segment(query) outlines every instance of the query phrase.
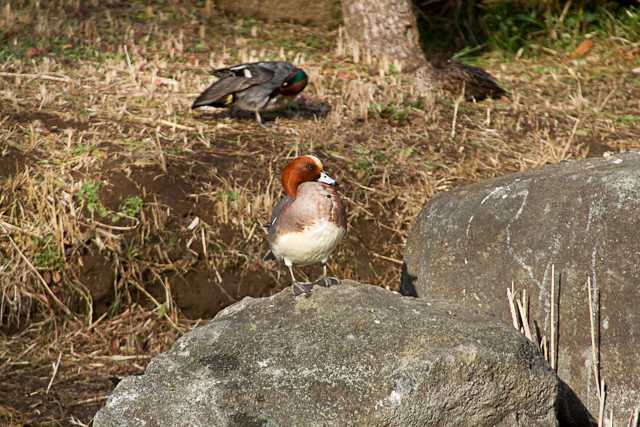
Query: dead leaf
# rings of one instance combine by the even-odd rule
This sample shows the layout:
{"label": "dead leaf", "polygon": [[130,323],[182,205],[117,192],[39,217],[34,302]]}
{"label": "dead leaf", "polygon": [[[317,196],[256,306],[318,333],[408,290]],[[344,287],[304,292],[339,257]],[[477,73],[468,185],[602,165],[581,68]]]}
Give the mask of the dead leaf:
{"label": "dead leaf", "polygon": [[590,39],[584,39],[578,46],[573,53],[574,58],[575,57],[582,57],[586,55],[590,52],[594,45],[594,42]]}
{"label": "dead leaf", "polygon": [[118,354],[120,349],[120,342],[119,338],[115,337],[113,337],[110,344],[111,353],[114,354]]}

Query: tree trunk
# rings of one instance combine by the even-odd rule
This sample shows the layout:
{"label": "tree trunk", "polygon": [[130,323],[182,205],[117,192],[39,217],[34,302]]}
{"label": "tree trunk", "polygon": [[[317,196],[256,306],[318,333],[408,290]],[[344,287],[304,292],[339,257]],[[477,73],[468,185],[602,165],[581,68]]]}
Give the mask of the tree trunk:
{"label": "tree trunk", "polygon": [[411,0],[342,0],[342,8],[346,34],[350,41],[357,43],[373,55],[379,58],[385,57],[400,62],[405,70],[412,70],[423,64],[425,59],[420,45],[415,16],[412,7]]}
{"label": "tree trunk", "polygon": [[499,98],[508,94],[491,75],[482,69],[465,65],[454,61],[449,61],[437,67],[427,61],[420,46],[416,20],[411,0],[341,0],[346,34],[349,41],[357,43],[360,47],[379,59],[386,58],[391,61],[396,61],[402,64],[402,70],[414,73],[417,93],[424,96],[433,96],[436,90],[442,89],[454,93],[457,97],[462,92],[467,100],[481,100],[487,98]]}

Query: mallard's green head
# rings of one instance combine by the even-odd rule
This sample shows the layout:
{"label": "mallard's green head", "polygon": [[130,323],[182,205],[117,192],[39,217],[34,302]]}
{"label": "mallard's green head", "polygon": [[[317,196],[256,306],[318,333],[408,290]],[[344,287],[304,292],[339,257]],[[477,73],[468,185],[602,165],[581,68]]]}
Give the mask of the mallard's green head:
{"label": "mallard's green head", "polygon": [[281,95],[288,96],[294,96],[300,93],[306,86],[308,82],[308,76],[303,70],[295,68],[287,77],[280,87],[279,91]]}

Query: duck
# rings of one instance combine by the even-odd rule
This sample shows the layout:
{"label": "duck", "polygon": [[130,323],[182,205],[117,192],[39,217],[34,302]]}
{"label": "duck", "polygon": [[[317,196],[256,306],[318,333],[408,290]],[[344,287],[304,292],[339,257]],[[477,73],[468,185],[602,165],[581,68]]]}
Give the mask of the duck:
{"label": "duck", "polygon": [[426,63],[417,69],[415,73],[417,89],[419,93],[427,94],[436,87],[457,95],[464,91],[464,97],[466,101],[481,101],[488,98],[497,99],[510,96],[509,92],[500,86],[495,77],[482,68],[467,65],[451,59],[444,62]]}
{"label": "duck", "polygon": [[222,108],[231,108],[243,111],[254,112],[257,123],[262,125],[262,119],[260,113],[284,110],[305,88],[308,82],[308,76],[303,70],[285,61],[265,61],[239,64],[231,67],[213,70],[212,74],[219,79],[198,96],[192,105],[192,109],[207,106]]}
{"label": "duck", "polygon": [[[340,282],[335,277],[327,278],[327,261],[347,232],[346,207],[336,191],[336,181],[324,172],[323,164],[316,155],[302,155],[290,161],[282,171],[281,182],[284,194],[272,211],[271,219],[265,227],[269,249],[263,259],[264,261],[273,260],[283,263],[289,270],[291,276],[293,295],[309,294],[314,284],[327,287]],[[296,279],[293,270],[294,266],[306,266],[321,263],[323,268],[323,277],[315,282],[301,282]]]}

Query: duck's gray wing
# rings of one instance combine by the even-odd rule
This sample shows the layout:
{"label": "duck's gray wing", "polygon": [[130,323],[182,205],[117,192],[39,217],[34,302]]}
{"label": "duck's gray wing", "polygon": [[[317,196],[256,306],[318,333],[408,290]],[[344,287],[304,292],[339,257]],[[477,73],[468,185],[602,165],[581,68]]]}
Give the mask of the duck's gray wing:
{"label": "duck's gray wing", "polygon": [[[278,218],[282,211],[292,204],[293,199],[285,194],[279,201],[273,209],[270,221],[263,226],[268,235],[268,241],[270,247],[276,232]],[[269,251],[264,255],[263,260],[265,261],[275,259],[275,257],[270,248]]]}
{"label": "duck's gray wing", "polygon": [[214,70],[213,74],[221,78],[204,91],[192,104],[192,108],[208,105],[216,107],[226,107],[233,103],[233,94],[239,92],[243,91],[253,86],[267,83],[273,80],[275,74],[272,70],[257,63],[251,64],[242,64],[232,67]]}

